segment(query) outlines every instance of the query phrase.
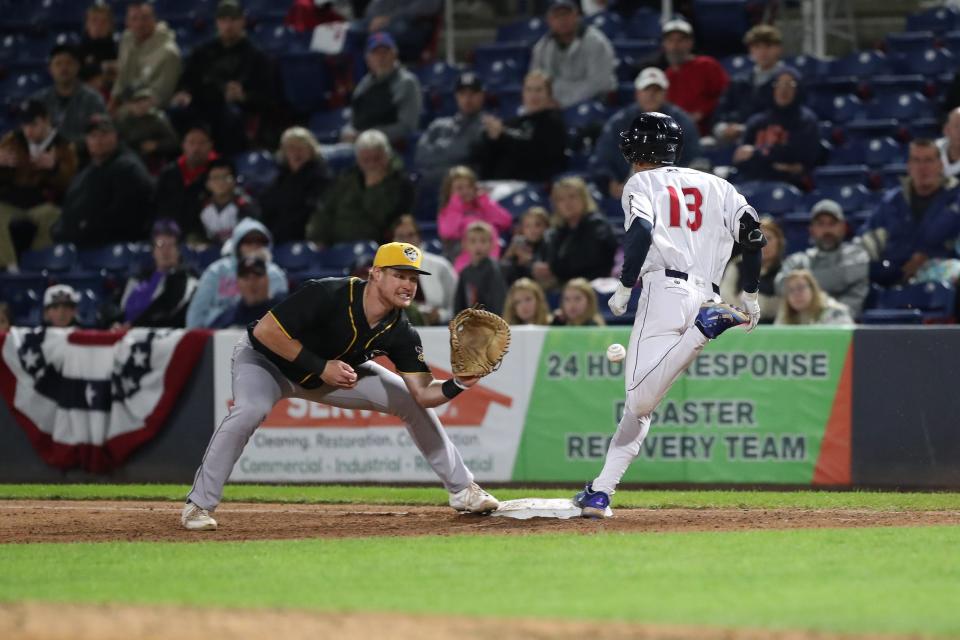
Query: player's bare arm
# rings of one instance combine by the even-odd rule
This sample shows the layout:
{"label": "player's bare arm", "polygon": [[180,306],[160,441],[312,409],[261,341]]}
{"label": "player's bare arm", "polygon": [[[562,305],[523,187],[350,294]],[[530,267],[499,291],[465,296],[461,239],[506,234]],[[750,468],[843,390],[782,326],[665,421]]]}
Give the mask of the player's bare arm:
{"label": "player's bare arm", "polygon": [[[414,373],[412,374],[402,374],[402,378],[407,388],[418,404],[425,408],[432,408],[443,404],[453,399],[446,394],[452,393],[451,384],[461,391],[473,386],[481,379],[475,376],[471,377],[456,378],[446,381],[438,380],[428,373]],[[444,387],[445,383],[447,388],[445,393]]]}
{"label": "player's bare arm", "polygon": [[350,365],[340,360],[324,360],[313,354],[308,353],[300,341],[289,336],[280,325],[272,313],[267,313],[258,323],[253,331],[254,337],[273,352],[291,362],[295,362],[299,360],[312,364],[311,369],[317,372],[325,383],[341,388],[352,388],[356,385],[357,377],[356,373]]}

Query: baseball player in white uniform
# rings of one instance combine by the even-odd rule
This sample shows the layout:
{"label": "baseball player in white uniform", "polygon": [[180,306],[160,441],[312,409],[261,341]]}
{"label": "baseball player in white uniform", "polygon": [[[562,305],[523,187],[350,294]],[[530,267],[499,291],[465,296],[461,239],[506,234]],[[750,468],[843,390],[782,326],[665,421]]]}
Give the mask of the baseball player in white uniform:
{"label": "baseball player in white uniform", "polygon": [[[600,475],[573,499],[585,517],[603,517],[611,497],[630,463],[636,458],[650,425],[651,414],[673,383],[709,341],[727,329],[744,323],[750,332],[759,320],[760,311],[757,296],[761,251],[765,243],[756,212],[729,182],[708,173],[673,166],[682,149],[683,132],[671,117],[660,113],[643,113],[635,118],[629,130],[621,132],[620,148],[634,172],[623,189],[622,204],[625,217],[624,262],[617,290],[608,302],[613,314],[623,315],[639,275],[643,284],[625,361],[626,401],[623,416],[611,441]],[[735,243],[739,244],[743,253],[742,271],[746,285],[741,297],[746,311],[721,303],[718,285]]]}

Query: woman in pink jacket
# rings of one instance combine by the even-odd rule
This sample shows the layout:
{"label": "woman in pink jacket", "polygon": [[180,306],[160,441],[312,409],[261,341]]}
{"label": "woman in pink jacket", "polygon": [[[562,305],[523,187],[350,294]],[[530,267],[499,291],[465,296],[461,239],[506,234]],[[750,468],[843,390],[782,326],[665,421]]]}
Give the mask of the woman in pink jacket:
{"label": "woman in pink jacket", "polygon": [[470,261],[469,255],[464,251],[460,251],[459,244],[468,225],[475,221],[487,222],[496,230],[491,257],[496,261],[500,255],[499,234],[510,230],[513,223],[511,214],[486,194],[479,192],[476,175],[469,167],[457,166],[451,169],[444,180],[441,190],[441,208],[438,219],[438,234],[444,242],[447,255],[456,255],[454,266],[458,274]]}

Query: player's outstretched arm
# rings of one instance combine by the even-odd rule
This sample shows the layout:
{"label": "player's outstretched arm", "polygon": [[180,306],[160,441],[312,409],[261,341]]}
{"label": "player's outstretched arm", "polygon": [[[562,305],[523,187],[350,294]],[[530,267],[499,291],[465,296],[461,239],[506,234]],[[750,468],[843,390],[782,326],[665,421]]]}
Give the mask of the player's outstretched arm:
{"label": "player's outstretched arm", "polygon": [[418,404],[425,408],[432,408],[448,402],[465,390],[475,385],[481,379],[477,376],[460,378],[456,377],[445,381],[438,380],[428,373],[401,374],[408,389]]}

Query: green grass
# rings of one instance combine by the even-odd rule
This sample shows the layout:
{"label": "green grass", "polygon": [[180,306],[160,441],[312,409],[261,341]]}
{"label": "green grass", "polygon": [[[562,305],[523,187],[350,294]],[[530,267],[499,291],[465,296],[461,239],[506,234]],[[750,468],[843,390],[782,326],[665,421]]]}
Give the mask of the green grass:
{"label": "green grass", "polygon": [[22,600],[181,604],[204,606],[301,608],[325,611],[369,611],[590,619],[621,619],[652,623],[857,632],[960,634],[960,618],[955,610],[960,598],[960,527],[930,527],[707,533],[439,537],[196,543],[13,544],[0,546],[0,601]]}
{"label": "green grass", "polygon": [[[658,491],[619,491],[614,499],[615,507],[670,508],[795,508],[818,509],[839,508],[881,510],[960,510],[960,493],[917,493],[797,491],[793,492],[729,491]],[[234,484],[226,487],[225,500],[240,502],[408,504],[413,505],[440,505],[446,503],[446,493],[436,487],[341,486],[337,485],[308,486],[256,485]],[[186,485],[154,484],[136,485],[76,484],[35,485],[0,484],[0,499],[135,500],[159,500],[182,501],[189,489]],[[529,497],[570,497],[576,489],[549,489],[499,488],[492,492],[502,500]]]}

